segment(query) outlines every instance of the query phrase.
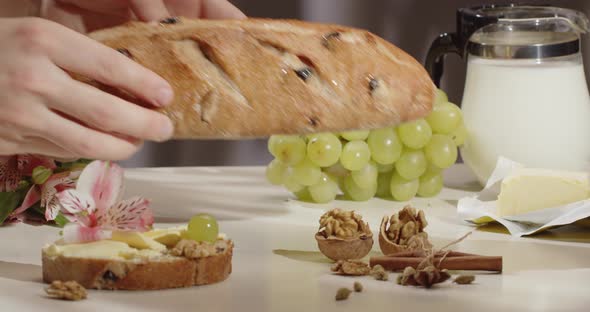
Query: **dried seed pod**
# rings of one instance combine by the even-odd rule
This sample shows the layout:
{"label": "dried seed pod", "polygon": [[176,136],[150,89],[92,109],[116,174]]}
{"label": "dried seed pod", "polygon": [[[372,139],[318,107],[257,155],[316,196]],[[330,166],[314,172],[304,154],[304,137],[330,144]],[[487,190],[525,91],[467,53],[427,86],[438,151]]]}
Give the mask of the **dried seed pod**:
{"label": "dried seed pod", "polygon": [[473,283],[475,280],[475,276],[473,275],[461,275],[457,277],[456,277],[453,282],[457,284],[464,285]]}
{"label": "dried seed pod", "polygon": [[360,282],[356,281],[355,283],[354,281],[353,288],[355,292],[362,292],[363,290],[363,286]]}
{"label": "dried seed pod", "polygon": [[351,290],[347,288],[341,288],[339,289],[338,289],[335,297],[336,301],[347,300],[351,293]]}
{"label": "dried seed pod", "polygon": [[371,270],[370,275],[374,277],[377,280],[383,281],[387,281],[389,279],[389,275],[387,271],[380,265],[375,265]]}

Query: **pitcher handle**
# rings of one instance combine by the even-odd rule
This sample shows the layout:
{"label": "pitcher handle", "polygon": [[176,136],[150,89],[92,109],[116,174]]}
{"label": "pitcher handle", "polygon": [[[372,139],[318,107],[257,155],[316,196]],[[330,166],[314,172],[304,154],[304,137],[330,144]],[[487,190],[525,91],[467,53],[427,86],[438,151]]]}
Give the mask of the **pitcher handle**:
{"label": "pitcher handle", "polygon": [[462,57],[462,52],[459,48],[460,44],[458,41],[458,37],[456,33],[442,33],[433,41],[426,57],[425,68],[431,77],[436,86],[440,88],[440,81],[442,77],[444,69],[444,59],[447,53],[454,53]]}

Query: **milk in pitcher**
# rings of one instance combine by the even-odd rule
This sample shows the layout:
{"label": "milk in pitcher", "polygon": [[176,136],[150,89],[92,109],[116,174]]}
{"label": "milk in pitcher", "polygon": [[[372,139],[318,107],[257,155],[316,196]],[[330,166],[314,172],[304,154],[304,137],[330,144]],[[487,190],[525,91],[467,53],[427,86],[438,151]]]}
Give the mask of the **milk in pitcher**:
{"label": "milk in pitcher", "polygon": [[503,156],[531,167],[571,170],[590,170],[590,99],[581,57],[577,55],[540,61],[533,59],[486,59],[473,56],[469,56],[466,82],[462,105],[465,124],[469,137],[461,151],[463,159],[472,169],[483,185],[495,167],[498,157]]}

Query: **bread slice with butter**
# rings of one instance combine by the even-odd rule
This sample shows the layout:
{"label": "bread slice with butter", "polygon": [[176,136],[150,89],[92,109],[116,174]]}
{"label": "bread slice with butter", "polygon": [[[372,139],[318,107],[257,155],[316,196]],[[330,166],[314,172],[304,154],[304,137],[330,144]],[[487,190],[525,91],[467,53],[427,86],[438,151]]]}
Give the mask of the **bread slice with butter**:
{"label": "bread slice with butter", "polygon": [[233,242],[221,234],[215,243],[199,243],[192,241],[183,240],[183,228],[158,229],[143,233],[135,232],[126,232],[114,233],[112,239],[80,244],[63,245],[59,241],[42,248],[42,268],[44,281],[50,283],[56,280],[67,281],[76,281],[86,288],[95,289],[124,290],[153,290],[186,287],[216,283],[227,279],[232,271]]}
{"label": "bread slice with butter", "polygon": [[[163,77],[173,86],[175,97],[171,105],[159,110],[171,118],[175,126],[175,138],[192,139],[228,139],[265,137],[275,134],[295,134],[381,128],[424,117],[430,112],[435,98],[436,88],[423,66],[411,56],[387,41],[367,31],[348,27],[291,20],[256,19],[236,20],[200,20],[181,18],[170,18],[157,23],[145,23],[135,22],[91,33],[90,37],[112,48]],[[82,77],[76,78],[134,102],[140,102],[122,90],[113,89]]]}

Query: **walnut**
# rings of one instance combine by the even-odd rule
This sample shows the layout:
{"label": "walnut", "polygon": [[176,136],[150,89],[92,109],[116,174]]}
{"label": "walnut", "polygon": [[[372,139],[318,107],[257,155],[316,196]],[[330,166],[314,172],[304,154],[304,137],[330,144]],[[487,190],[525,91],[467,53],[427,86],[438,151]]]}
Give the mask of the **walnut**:
{"label": "walnut", "polygon": [[351,293],[351,290],[347,288],[340,288],[339,290],[338,288],[335,298],[338,302],[339,301],[348,299]]}
{"label": "walnut", "polygon": [[405,251],[426,251],[431,250],[433,246],[428,239],[428,235],[423,229],[428,225],[423,210],[416,211],[414,207],[406,206],[400,211],[390,217],[385,216],[382,221],[381,226],[379,240],[380,247],[383,254],[387,255]]}
{"label": "walnut", "polygon": [[362,216],[354,213],[354,211],[343,211],[337,208],[329,211],[320,218],[320,228],[319,232],[326,238],[336,237],[339,238],[351,238],[371,233],[369,225],[362,220]]}
{"label": "walnut", "polygon": [[475,280],[475,276],[473,275],[461,275],[457,277],[456,277],[453,282],[457,284],[464,285],[473,283]]}
{"label": "walnut", "polygon": [[368,224],[362,220],[362,217],[352,211],[343,211],[339,209],[334,209],[325,213],[320,219],[320,225],[316,237],[320,251],[329,258],[336,261],[340,260],[359,259],[367,255],[371,250],[373,243],[372,233]]}
{"label": "walnut", "polygon": [[362,292],[363,290],[363,286],[360,282],[356,281],[355,283],[354,281],[353,288],[355,292]]}
{"label": "walnut", "polygon": [[370,274],[372,276],[377,280],[383,281],[387,281],[389,279],[389,275],[387,271],[380,265],[376,265],[371,269]]}
{"label": "walnut", "polygon": [[184,240],[179,241],[174,248],[170,250],[170,253],[175,256],[179,256],[188,258],[192,259],[201,258],[207,257],[211,255],[208,244],[199,242],[192,240],[182,239]]}
{"label": "walnut", "polygon": [[53,281],[50,285],[46,290],[46,293],[51,297],[57,299],[67,300],[74,301],[82,300],[87,298],[87,293],[85,288],[75,281],[68,281],[64,282],[60,281]]}
{"label": "walnut", "polygon": [[340,260],[332,266],[331,271],[341,275],[362,276],[370,274],[371,269],[367,263],[361,261],[355,260]]}

